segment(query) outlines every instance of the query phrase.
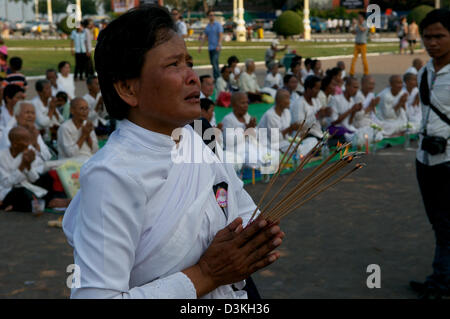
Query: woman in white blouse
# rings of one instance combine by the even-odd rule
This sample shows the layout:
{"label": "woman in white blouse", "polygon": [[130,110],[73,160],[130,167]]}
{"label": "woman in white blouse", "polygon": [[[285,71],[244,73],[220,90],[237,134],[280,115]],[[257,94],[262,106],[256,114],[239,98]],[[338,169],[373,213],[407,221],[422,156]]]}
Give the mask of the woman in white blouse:
{"label": "woman in white blouse", "polygon": [[[122,120],[120,127],[111,135],[106,145],[82,167],[80,178],[81,188],[72,201],[64,217],[63,227],[69,243],[73,245],[75,264],[79,265],[80,283],[73,287],[71,297],[77,298],[247,298],[243,280],[256,271],[279,259],[279,253],[272,251],[280,245],[284,236],[278,225],[269,226],[261,217],[244,229],[255,205],[231,167],[219,161],[188,124],[200,116],[200,85],[198,77],[192,68],[192,60],[181,37],[176,34],[176,28],[169,12],[163,8],[144,5],[129,11],[110,23],[100,34],[95,54],[95,63],[102,93],[108,112],[112,117]],[[220,202],[214,195],[221,193]],[[224,190],[227,195],[223,201]]]}
{"label": "woman in white blouse", "polygon": [[75,86],[74,77],[72,73],[70,73],[70,63],[66,61],[63,61],[58,64],[58,69],[59,71],[57,79],[57,84],[63,91],[67,93],[70,99],[73,99],[75,96]]}

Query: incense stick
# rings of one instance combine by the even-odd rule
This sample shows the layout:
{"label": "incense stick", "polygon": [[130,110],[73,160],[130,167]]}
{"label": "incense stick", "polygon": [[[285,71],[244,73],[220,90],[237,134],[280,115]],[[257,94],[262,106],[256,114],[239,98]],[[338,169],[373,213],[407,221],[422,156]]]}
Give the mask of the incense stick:
{"label": "incense stick", "polygon": [[[308,156],[309,155],[314,153],[310,153],[315,149],[313,148],[307,156],[302,163],[304,162],[304,164],[299,166],[297,169],[289,178],[281,188],[273,197],[269,203],[264,207],[263,212],[264,213],[265,213],[270,205],[280,193],[295,176],[300,171],[299,168],[302,169],[305,164],[306,166],[306,160]],[[344,147],[344,145],[341,147],[337,148],[329,155],[325,161],[324,161],[317,167],[306,177],[298,184],[303,184],[307,182],[313,175],[325,165]],[[287,196],[291,195],[296,190],[291,190],[291,191]],[[319,143],[315,145],[317,146],[321,143]]]}
{"label": "incense stick", "polygon": [[303,120],[303,121],[300,125],[300,126],[290,144],[287,150],[283,155],[278,168],[276,172],[272,177],[262,196],[251,217],[249,220],[248,224],[252,222],[255,215],[261,205],[263,201],[267,195],[286,164],[291,159],[293,155],[297,150],[300,144],[309,132],[310,128],[303,134],[300,140],[299,140],[287,159],[285,162],[286,157],[295,141],[298,136],[303,128],[304,124],[305,124],[305,120]]}
{"label": "incense stick", "polygon": [[346,177],[348,176],[357,170],[363,167],[363,165],[359,164],[358,163],[355,167],[343,175],[313,194],[311,196],[304,200],[294,207],[288,210],[283,214],[278,217],[273,221],[274,223],[280,220],[288,215],[305,204],[309,201],[317,196],[322,193],[322,192],[335,185]]}
{"label": "incense stick", "polygon": [[275,220],[275,217],[282,214],[300,200],[313,191],[317,188],[327,180],[336,174],[339,170],[348,165],[348,161],[339,161],[328,167],[321,172],[306,184],[300,184],[295,187],[291,193],[291,195],[284,198],[270,211],[268,215],[271,220]]}
{"label": "incense stick", "polygon": [[319,150],[318,145],[320,145],[320,140],[308,153],[302,160],[300,164],[295,170],[289,177],[287,180],[272,198],[264,207],[262,210],[261,214],[264,214],[265,212],[281,192],[290,182],[303,168],[309,161],[317,152]]}
{"label": "incense stick", "polygon": [[[325,181],[337,173],[338,170],[344,167],[356,157],[352,153],[322,171],[317,175],[312,178],[313,172],[309,175],[293,188],[290,193],[283,198],[269,213],[264,215],[265,217],[269,216],[273,216],[275,214],[282,213],[282,211],[296,202],[312,191]],[[308,180],[313,179],[310,181]]]}

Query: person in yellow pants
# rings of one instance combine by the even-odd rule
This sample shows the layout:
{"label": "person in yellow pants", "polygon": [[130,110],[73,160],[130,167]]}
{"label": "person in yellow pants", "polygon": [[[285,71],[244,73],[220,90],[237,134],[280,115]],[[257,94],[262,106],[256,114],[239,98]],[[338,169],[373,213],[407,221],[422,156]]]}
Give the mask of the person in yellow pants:
{"label": "person in yellow pants", "polygon": [[364,70],[364,75],[368,75],[369,73],[368,61],[366,56],[367,52],[367,38],[369,29],[365,20],[365,12],[360,12],[358,16],[358,20],[353,32],[355,35],[355,41],[354,54],[351,65],[350,72],[350,76],[354,76],[355,72],[355,65],[359,55],[361,54]]}

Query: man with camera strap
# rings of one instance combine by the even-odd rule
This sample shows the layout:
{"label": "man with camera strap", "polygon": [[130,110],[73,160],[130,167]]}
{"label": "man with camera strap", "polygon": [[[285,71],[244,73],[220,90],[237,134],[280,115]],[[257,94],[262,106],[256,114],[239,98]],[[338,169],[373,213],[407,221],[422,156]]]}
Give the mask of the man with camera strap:
{"label": "man with camera strap", "polygon": [[420,29],[426,50],[432,59],[418,72],[418,77],[423,117],[420,137],[416,160],[416,173],[426,212],[435,233],[436,241],[435,255],[433,262],[433,273],[422,283],[411,281],[410,286],[419,293],[419,298],[430,299],[439,299],[444,296],[450,296],[450,202],[449,198],[450,192],[450,148],[449,143],[450,131],[450,12],[447,8],[431,11],[420,24]]}

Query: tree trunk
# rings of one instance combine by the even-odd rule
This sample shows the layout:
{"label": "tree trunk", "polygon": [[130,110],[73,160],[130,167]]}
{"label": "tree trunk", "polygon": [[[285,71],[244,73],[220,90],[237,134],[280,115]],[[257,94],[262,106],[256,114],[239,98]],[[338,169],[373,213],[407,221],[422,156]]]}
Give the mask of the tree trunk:
{"label": "tree trunk", "polygon": [[203,6],[205,15],[207,13],[209,8],[208,9],[208,4],[206,0],[203,0]]}

